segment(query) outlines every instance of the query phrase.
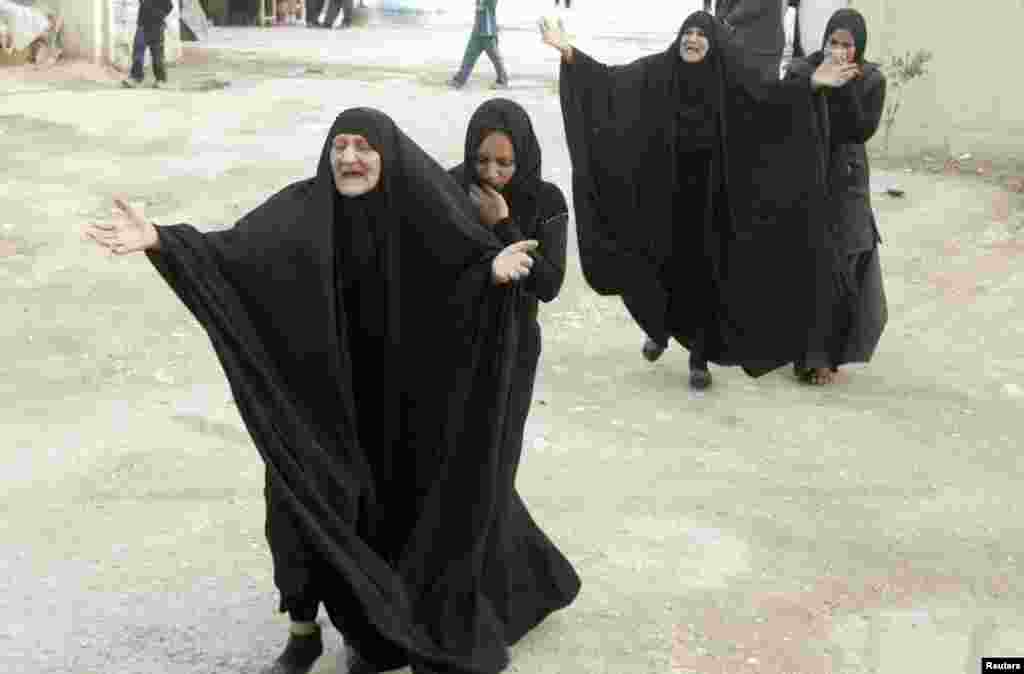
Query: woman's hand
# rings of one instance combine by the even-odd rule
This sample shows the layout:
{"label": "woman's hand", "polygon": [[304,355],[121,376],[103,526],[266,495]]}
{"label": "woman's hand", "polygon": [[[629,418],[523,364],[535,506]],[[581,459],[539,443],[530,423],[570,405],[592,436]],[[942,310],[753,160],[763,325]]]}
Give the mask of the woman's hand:
{"label": "woman's hand", "polygon": [[497,285],[502,285],[522,279],[529,275],[534,260],[527,252],[537,249],[539,242],[535,240],[524,240],[510,245],[501,251],[494,259],[492,263],[492,280]]}
{"label": "woman's hand", "polygon": [[853,79],[859,76],[860,72],[859,66],[855,63],[844,64],[838,63],[822,63],[814,72],[811,79],[812,85],[816,88],[828,87],[831,88],[838,88],[843,86]]}
{"label": "woman's hand", "polygon": [[542,17],[538,23],[541,33],[542,41],[560,51],[567,61],[571,61],[571,46],[563,23],[560,18],[556,19],[549,17]]}
{"label": "woman's hand", "polygon": [[114,221],[105,223],[91,223],[82,229],[85,235],[99,245],[107,249],[116,255],[123,255],[159,247],[159,239],[154,225],[142,215],[121,199],[114,199],[119,215]]}
{"label": "woman's hand", "polygon": [[492,226],[504,219],[509,217],[509,211],[507,203],[502,194],[489,185],[478,186],[474,184],[470,186],[470,198],[477,206],[480,212],[480,218],[485,225]]}

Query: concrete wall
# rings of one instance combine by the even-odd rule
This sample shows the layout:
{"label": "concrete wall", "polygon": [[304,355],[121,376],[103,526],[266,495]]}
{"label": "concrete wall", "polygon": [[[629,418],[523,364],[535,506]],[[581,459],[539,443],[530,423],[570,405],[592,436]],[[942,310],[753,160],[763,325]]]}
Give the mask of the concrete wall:
{"label": "concrete wall", "polygon": [[[1024,89],[1018,65],[1021,61],[1017,53],[1020,31],[1024,24],[1024,0],[977,0],[974,11],[968,11],[963,3],[933,0],[854,0],[851,4],[865,15],[869,28],[868,59],[886,63],[890,56],[926,48],[935,55],[928,67],[930,74],[908,85],[892,132],[891,147],[894,154],[925,149],[947,149],[957,155],[966,152],[1006,155],[1024,155]],[[873,143],[880,147],[881,130]]]}
{"label": "concrete wall", "polygon": [[47,2],[61,13],[65,20],[64,41],[66,53],[73,58],[82,58],[98,62],[102,56],[103,42],[103,8],[101,3],[95,0],[47,0]]}

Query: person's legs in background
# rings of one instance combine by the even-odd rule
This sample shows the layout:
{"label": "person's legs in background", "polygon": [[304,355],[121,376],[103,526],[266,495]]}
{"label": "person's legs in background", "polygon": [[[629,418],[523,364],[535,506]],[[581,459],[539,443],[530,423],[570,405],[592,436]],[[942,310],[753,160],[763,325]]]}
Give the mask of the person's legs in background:
{"label": "person's legs in background", "polygon": [[165,51],[164,30],[163,25],[153,29],[153,34],[147,38],[152,59],[152,63],[155,79],[154,88],[158,88],[167,83],[167,76],[165,58]]}
{"label": "person's legs in background", "polygon": [[146,42],[145,34],[141,26],[136,28],[133,44],[132,55],[132,64],[129,78],[124,80],[122,84],[127,87],[133,87],[142,83],[144,79],[144,69],[145,51],[147,47]]}
{"label": "person's legs in background", "polygon": [[461,66],[457,74],[449,81],[449,85],[455,88],[460,88],[465,85],[480,55],[485,48],[483,40],[487,39],[474,34],[469,38]]}
{"label": "person's legs in background", "polygon": [[[488,38],[483,38],[485,40],[483,47],[492,63],[495,69],[497,80],[493,88],[507,88],[509,84],[508,76],[498,45],[498,36],[493,36]],[[566,0],[567,4],[570,1]]]}
{"label": "person's legs in background", "polygon": [[318,25],[319,17],[323,9],[324,0],[306,0],[306,24],[310,27],[317,27]]}

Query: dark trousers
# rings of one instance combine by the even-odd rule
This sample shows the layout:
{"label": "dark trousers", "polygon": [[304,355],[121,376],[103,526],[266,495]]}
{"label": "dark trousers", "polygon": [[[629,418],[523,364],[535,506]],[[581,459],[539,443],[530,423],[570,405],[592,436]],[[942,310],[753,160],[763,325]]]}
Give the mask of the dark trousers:
{"label": "dark trousers", "polygon": [[148,46],[152,59],[152,66],[156,80],[160,82],[167,82],[167,76],[164,56],[164,29],[162,25],[158,27],[137,27],[133,44],[131,78],[140,83],[144,78],[145,53]]}
{"label": "dark trousers", "polygon": [[352,24],[353,0],[326,0],[328,4],[328,8],[324,23],[324,25],[329,27],[333,25],[338,15],[340,9],[343,13],[342,26],[348,26]]}
{"label": "dark trousers", "polygon": [[322,10],[324,5],[324,0],[306,0],[305,7],[306,5],[306,23],[311,26],[315,25]]}
{"label": "dark trousers", "polygon": [[[564,2],[566,9],[572,8],[571,7],[571,1],[573,0],[564,0]],[[555,5],[557,8],[560,4],[560,0],[555,0]]]}
{"label": "dark trousers", "polygon": [[498,82],[507,83],[508,77],[498,46],[498,36],[483,36],[474,34],[470,37],[459,72],[455,76],[454,80],[461,85],[467,81],[481,53],[486,52],[495,69]]}

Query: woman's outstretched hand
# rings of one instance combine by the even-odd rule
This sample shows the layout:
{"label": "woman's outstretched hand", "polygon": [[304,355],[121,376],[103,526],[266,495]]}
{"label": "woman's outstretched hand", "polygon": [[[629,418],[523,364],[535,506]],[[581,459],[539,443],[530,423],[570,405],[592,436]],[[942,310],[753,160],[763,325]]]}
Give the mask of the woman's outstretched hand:
{"label": "woman's outstretched hand", "polygon": [[536,240],[524,240],[512,244],[503,249],[494,259],[492,263],[492,277],[495,285],[503,285],[524,278],[529,275],[534,260],[527,252],[536,249],[540,243]]}
{"label": "woman's outstretched hand", "polygon": [[567,60],[571,60],[571,46],[563,23],[560,18],[542,17],[538,23],[541,33],[542,41],[560,51]]}
{"label": "woman's outstretched hand", "polygon": [[117,216],[113,221],[104,223],[91,223],[83,228],[84,235],[116,255],[121,255],[158,248],[159,241],[155,226],[122,199],[115,198],[114,202],[117,209]]}

